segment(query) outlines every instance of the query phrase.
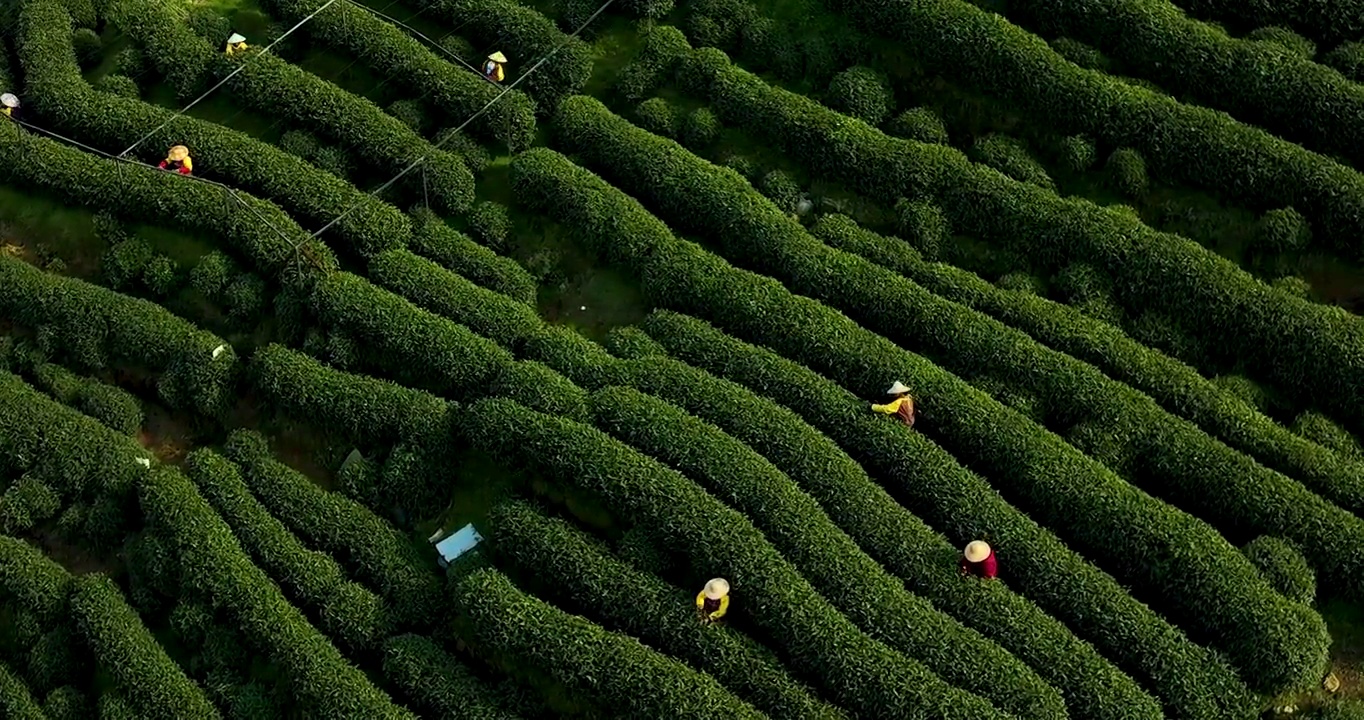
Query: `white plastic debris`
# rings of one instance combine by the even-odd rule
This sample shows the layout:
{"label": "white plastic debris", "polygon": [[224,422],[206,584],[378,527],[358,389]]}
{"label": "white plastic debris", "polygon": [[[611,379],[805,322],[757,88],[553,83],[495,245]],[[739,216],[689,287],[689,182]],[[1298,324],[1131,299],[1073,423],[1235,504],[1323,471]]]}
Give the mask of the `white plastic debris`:
{"label": "white plastic debris", "polygon": [[217,359],[227,348],[227,344],[221,344],[212,351],[212,358]]}
{"label": "white plastic debris", "polygon": [[141,465],[145,468],[150,468],[152,463],[150,459],[146,458],[139,458],[135,461]]}
{"label": "white plastic debris", "polygon": [[584,305],[585,306],[580,306],[580,311],[586,311],[587,309],[588,308]]}

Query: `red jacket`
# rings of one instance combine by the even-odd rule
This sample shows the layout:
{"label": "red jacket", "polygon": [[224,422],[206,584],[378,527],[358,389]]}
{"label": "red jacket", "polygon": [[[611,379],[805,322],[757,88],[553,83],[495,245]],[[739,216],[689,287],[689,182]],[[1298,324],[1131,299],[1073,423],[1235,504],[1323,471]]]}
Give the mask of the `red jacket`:
{"label": "red jacket", "polygon": [[996,577],[998,572],[998,565],[996,556],[992,548],[990,554],[983,560],[977,563],[973,563],[963,558],[961,562],[961,570],[963,574],[968,574],[987,579],[992,579]]}

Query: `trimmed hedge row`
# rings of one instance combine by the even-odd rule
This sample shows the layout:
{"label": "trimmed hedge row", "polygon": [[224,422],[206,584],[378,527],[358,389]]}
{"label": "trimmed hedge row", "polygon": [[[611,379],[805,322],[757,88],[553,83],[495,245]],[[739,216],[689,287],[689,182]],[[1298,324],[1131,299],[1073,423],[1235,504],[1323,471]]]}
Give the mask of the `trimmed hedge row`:
{"label": "trimmed hedge row", "polygon": [[838,720],[846,717],[843,712],[815,698],[760,646],[745,636],[723,626],[707,627],[697,623],[692,594],[679,589],[650,574],[643,573],[614,558],[605,548],[567,522],[549,517],[525,502],[509,501],[494,507],[489,515],[489,537],[496,539],[495,554],[529,576],[535,577],[558,605],[579,612],[610,630],[625,633],[705,671],[745,701],[771,717]]}
{"label": "trimmed hedge row", "polygon": [[1002,290],[967,271],[949,265],[927,262],[898,240],[861,228],[852,219],[840,215],[823,217],[809,231],[828,245],[863,257],[907,277],[936,294],[989,315],[1036,338],[1040,342],[1097,367],[1110,376],[1152,396],[1170,412],[1185,417],[1219,439],[1275,469],[1305,483],[1309,488],[1353,513],[1364,514],[1364,465],[1289,431],[1235,395],[1203,377],[1196,370],[1128,337],[1120,329],[1060,303],[1030,293]]}
{"label": "trimmed hedge row", "polygon": [[576,696],[587,698],[601,710],[636,717],[712,720],[716,718],[759,719],[767,717],[720,686],[711,676],[662,654],[627,636],[611,633],[582,618],[564,612],[519,590],[503,574],[484,568],[461,578],[453,584],[454,602],[473,639],[473,644],[516,666],[544,673]]}
{"label": "trimmed hedge row", "polygon": [[187,23],[189,11],[185,5],[164,0],[110,0],[105,2],[103,11],[107,21],[140,46],[143,54],[175,90],[181,100],[190,100],[204,90],[210,67],[218,59],[214,46],[196,34]]}
{"label": "trimmed hedge row", "polygon": [[[1117,299],[1134,311],[1161,310],[1182,324],[1192,337],[1217,338],[1224,348],[1306,404],[1332,408],[1345,416],[1364,421],[1364,358],[1354,351],[1364,340],[1364,321],[1267,287],[1225,259],[1186,239],[1152,230],[1129,215],[1075,199],[1068,199],[976,166],[955,150],[896,139],[793,93],[776,88],[731,64],[721,52],[706,49],[693,54],[685,65],[693,84],[704,88],[716,111],[728,122],[768,139],[814,172],[836,178],[852,188],[892,204],[902,197],[932,196],[946,210],[956,231],[1025,254],[1041,268],[1057,269],[1075,260],[1094,264],[1115,278]],[[1253,164],[1233,153],[1229,158],[1238,171],[1263,177]]]}
{"label": "trimmed hedge row", "polygon": [[446,423],[447,403],[429,394],[401,386],[386,380],[340,371],[278,344],[271,344],[256,351],[250,361],[249,369],[253,385],[268,405],[277,408],[287,416],[311,422],[339,434],[356,445],[385,445],[428,434]]}
{"label": "trimmed hedge row", "polygon": [[231,59],[227,66],[242,69],[227,83],[238,102],[271,116],[283,116],[297,124],[343,144],[376,168],[387,169],[386,174],[395,174],[420,158],[426,158],[422,165],[407,176],[409,186],[420,198],[427,191],[437,211],[462,214],[473,203],[474,177],[459,155],[436,147],[399,120],[385,113],[369,99],[351,93],[278,57],[262,52],[251,52]]}
{"label": "trimmed hedge row", "polygon": [[370,260],[368,276],[376,284],[406,299],[418,307],[462,325],[504,347],[515,350],[521,340],[542,323],[531,305],[512,301],[504,295],[477,285],[434,262],[407,250],[398,249],[381,254]]}
{"label": "trimmed hedge row", "polygon": [[449,718],[475,718],[479,720],[518,720],[517,716],[497,708],[490,693],[477,678],[473,676],[463,664],[427,637],[411,634],[390,637],[383,645],[382,669],[386,679],[414,702],[417,708],[436,717]]}
{"label": "trimmed hedge row", "polygon": [[82,377],[56,364],[45,363],[34,368],[31,373],[35,383],[55,399],[97,420],[104,425],[124,435],[135,436],[140,428],[144,419],[144,412],[136,397],[119,387],[104,383],[94,378]]}
{"label": "trimmed hedge row", "polygon": [[[316,42],[348,56],[359,58],[380,76],[396,78],[421,95],[429,94],[430,105],[442,109],[455,124],[461,124],[499,95],[503,89],[475,73],[447,62],[405,32],[361,8],[341,1],[314,15],[298,32]],[[513,151],[529,147],[535,138],[535,103],[519,89],[511,91],[470,126],[471,130],[487,139],[505,143]],[[276,18],[296,24],[324,5],[326,0],[265,0],[262,7]]]}
{"label": "trimmed hedge row", "polygon": [[1261,536],[1248,543],[1241,550],[1252,561],[1273,587],[1287,597],[1297,602],[1312,604],[1316,597],[1316,577],[1304,556],[1293,544],[1274,536]]}
{"label": "trimmed hedge row", "polygon": [[36,548],[17,538],[0,535],[0,600],[7,601],[32,614],[41,625],[45,626],[60,622],[67,612],[71,578],[70,574],[61,566]]}
{"label": "trimmed hedge row", "polygon": [[62,499],[53,489],[46,484],[29,476],[23,476],[8,487],[0,497],[0,533],[17,534],[28,530],[38,524],[53,517],[62,509]]}
{"label": "trimmed hedge row", "polygon": [[[326,633],[352,651],[372,648],[385,634],[384,602],[368,590],[346,580],[341,568],[329,555],[309,549],[253,496],[234,464],[207,449],[193,452],[185,460],[185,472],[205,498],[228,524],[239,541],[254,561],[301,604],[320,617]],[[321,612],[324,607],[333,612]]]}
{"label": "trimmed hedge row", "polygon": [[[686,230],[712,234],[725,257],[784,281],[809,297],[849,309],[872,329],[865,329],[827,306],[791,295],[769,298],[770,308],[786,307],[786,317],[800,318],[799,341],[769,322],[769,337],[780,337],[778,348],[844,367],[850,362],[899,369],[883,376],[906,379],[934,418],[925,428],[950,450],[988,467],[1033,515],[1122,574],[1136,589],[1182,618],[1193,636],[1228,653],[1253,687],[1271,692],[1299,685],[1324,668],[1330,637],[1320,616],[1276,594],[1237,549],[1205,523],[1127,483],[1115,473],[921,357],[907,354],[873,331],[885,332],[956,370],[998,370],[1040,392],[1080,418],[1092,413],[1132,421],[1113,431],[1148,454],[1162,494],[1173,494],[1227,524],[1261,528],[1267,532],[1304,534],[1290,520],[1310,512],[1312,546],[1330,547],[1320,533],[1364,532],[1364,525],[1351,517],[1275,473],[1258,472],[1253,463],[1159,411],[1149,399],[1108,380],[1091,367],[1043,347],[1021,333],[932,294],[881,267],[819,243],[732,170],[716,167],[673,143],[631,125],[595,100],[578,95],[562,103],[554,125],[563,144]],[[1349,567],[1363,558],[1336,559],[1336,582],[1351,589]],[[719,316],[744,327],[756,314],[728,309]],[[824,340],[815,348],[812,337],[847,337],[844,348]],[[1171,558],[1167,566],[1146,562],[1152,556]]]}
{"label": "trimmed hedge row", "polygon": [[155,465],[139,484],[139,499],[151,525],[167,533],[177,546],[186,584],[213,597],[215,605],[227,609],[254,646],[280,666],[289,679],[289,687],[302,713],[331,717],[399,718],[416,720],[411,713],[399,707],[356,668],[290,604],[266,574],[253,564],[224,521],[218,516],[183,475],[170,468]]}
{"label": "trimmed hedge row", "polygon": [[227,457],[240,467],[243,478],[259,501],[306,542],[331,555],[361,581],[376,589],[387,600],[397,627],[429,628],[438,623],[444,604],[434,562],[420,555],[410,541],[385,521],[364,507],[338,494],[327,492],[296,471],[273,458],[263,437],[251,431],[235,431],[229,437],[225,450]]}
{"label": "trimmed hedge row", "polygon": [[[834,606],[871,636],[919,661],[944,680],[987,699],[1002,711],[1029,718],[1065,718],[1068,712],[1058,692],[1039,678],[1033,670],[989,640],[934,607],[927,599],[908,593],[903,582],[889,574],[828,518],[821,506],[776,467],[741,442],[675,406],[630,388],[614,387],[594,392],[590,399],[596,426],[686,475],[717,498],[747,516],[775,548]],[[956,560],[945,558],[950,568]]]}
{"label": "trimmed hedge row", "polygon": [[[23,6],[18,46],[25,77],[25,103],[41,116],[43,125],[110,152],[119,152],[141,139],[149,130],[171,122],[140,145],[135,157],[156,164],[171,145],[184,144],[191,148],[199,176],[220,179],[245,191],[273,199],[300,221],[318,229],[352,208],[356,208],[330,230],[362,257],[405,244],[413,231],[409,219],[398,210],[371,197],[346,182],[268,144],[226,127],[181,115],[172,120],[173,110],[92,90],[81,76],[69,38],[70,19],[58,0],[36,0]],[[198,223],[200,217],[221,215],[221,208],[237,204],[218,190],[214,202],[171,217],[178,223]],[[28,168],[36,175],[57,170],[78,175],[86,182],[91,182],[90,157],[79,153],[79,160],[68,166]],[[308,247],[312,255],[330,266],[331,254],[322,243],[310,239]],[[134,210],[135,217],[156,217],[168,214],[162,207],[153,205]],[[253,233],[270,233],[277,244],[278,235],[254,218]],[[179,180],[173,187],[185,193],[202,184]],[[99,208],[117,199],[100,195]]]}
{"label": "trimmed hedge row", "polygon": [[0,316],[30,328],[48,328],[59,354],[81,366],[96,369],[113,366],[129,366],[159,375],[158,394],[171,406],[211,414],[224,407],[231,395],[236,358],[231,346],[216,359],[212,350],[227,343],[151,302],[122,295],[93,284],[45,272],[18,259],[0,256]]}
{"label": "trimmed hedge row", "polygon": [[742,514],[730,509],[683,476],[593,428],[567,419],[539,413],[506,399],[490,399],[473,404],[462,417],[464,435],[476,447],[517,465],[525,465],[549,479],[597,494],[634,523],[653,526],[671,547],[689,548],[695,577],[723,575],[732,582],[734,604],[730,614],[760,626],[795,671],[820,680],[831,699],[867,718],[935,717],[979,720],[1005,716],[981,698],[946,684],[923,666],[863,634],[850,621],[826,602]]}
{"label": "trimmed hedge row", "polygon": [[1279,26],[1294,29],[1325,45],[1333,45],[1342,41],[1355,40],[1364,35],[1364,3],[1359,0],[1335,0],[1329,3],[1323,3],[1312,0],[1181,0],[1180,5],[1189,14],[1244,28],[1256,28]]}
{"label": "trimmed hedge row", "polygon": [[1244,122],[1256,124],[1324,154],[1341,155],[1357,165],[1364,157],[1364,131],[1350,119],[1364,116],[1364,88],[1332,69],[1271,43],[1231,37],[1221,29],[1185,16],[1185,12],[1167,0],[1013,0],[1007,13],[1030,28],[1087,42],[1122,63],[1127,72],[1141,74],[1172,93],[1226,111]]}
{"label": "trimmed hedge row", "polygon": [[[992,489],[919,433],[906,433],[898,426],[869,424],[865,404],[857,400],[834,411],[841,422],[859,426],[859,433],[849,437],[845,426],[817,422],[805,407],[792,407],[845,448],[876,438],[878,451],[896,456],[899,464],[886,477],[915,477],[915,482],[906,486],[936,528],[963,528],[976,517],[989,517],[992,536],[1003,540],[1002,552],[1019,559],[1024,571],[1013,581],[1085,638],[1097,643],[1124,669],[1149,683],[1171,708],[1200,717],[1244,714],[1255,702],[1231,670],[1136,601],[1107,576],[1097,572],[1025,516],[1002,502]],[[658,305],[704,310],[722,316],[740,309],[765,318],[759,325],[783,322],[807,327],[808,311],[791,307],[792,296],[774,280],[739,271],[693,244],[678,241],[634,200],[556,153],[537,149],[520,155],[512,164],[513,182],[519,197],[530,198],[550,209],[592,250],[627,267],[643,280]],[[561,367],[574,361],[589,369],[609,363],[603,351],[572,333],[544,330],[530,344],[533,354]],[[881,377],[899,376],[898,367],[886,367],[856,379],[860,384],[881,386]],[[825,345],[831,337],[848,337],[841,331],[804,341]],[[969,539],[987,528],[972,526],[972,532],[952,535],[955,540]],[[860,348],[856,367],[865,362],[865,348]],[[964,507],[972,508],[971,518],[960,515]],[[864,465],[879,458],[857,457]],[[913,447],[901,448],[895,442],[911,443]],[[793,386],[784,392],[804,390]]]}
{"label": "trimmed hedge row", "polygon": [[73,620],[102,668],[113,675],[120,690],[136,705],[140,714],[153,720],[180,720],[187,717],[211,719],[221,717],[203,692],[165,652],[111,579],[101,574],[77,576],[72,581],[70,609]]}
{"label": "trimmed hedge row", "polygon": [[0,715],[11,720],[48,720],[47,716],[43,711],[25,684],[7,668],[4,663],[0,661]]}
{"label": "trimmed hedge row", "polygon": [[[411,4],[415,9],[429,13],[430,17],[457,28],[460,35],[479,47],[495,47],[506,53],[512,64],[506,82],[514,82],[536,62],[557,49],[555,56],[517,87],[535,99],[540,112],[551,112],[562,98],[580,92],[589,80],[593,69],[592,46],[577,37],[570,37],[559,29],[554,22],[534,9],[509,0],[419,0]],[[483,57],[470,57],[464,59],[481,67]]]}
{"label": "trimmed hedge row", "polygon": [[418,218],[417,228],[411,242],[411,248],[416,252],[438,263],[447,269],[479,285],[535,307],[538,290],[536,281],[527,270],[513,259],[501,256],[492,250],[475,242],[465,235],[451,228],[437,217]]}

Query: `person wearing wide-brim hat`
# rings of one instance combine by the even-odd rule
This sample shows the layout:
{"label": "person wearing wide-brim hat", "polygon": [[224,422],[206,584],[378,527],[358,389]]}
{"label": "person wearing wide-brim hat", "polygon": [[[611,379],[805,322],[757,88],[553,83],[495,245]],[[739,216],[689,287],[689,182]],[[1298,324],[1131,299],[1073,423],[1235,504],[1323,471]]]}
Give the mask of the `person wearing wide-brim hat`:
{"label": "person wearing wide-brim hat", "polygon": [[13,112],[20,107],[20,101],[18,97],[11,93],[0,94],[0,105],[1,111],[8,117],[13,117]]}
{"label": "person wearing wide-brim hat", "polygon": [[696,597],[696,605],[703,623],[709,624],[720,620],[727,612],[729,605],[729,584],[724,578],[716,578],[707,582],[703,589]]}
{"label": "person wearing wide-brim hat", "polygon": [[245,37],[238,33],[234,33],[226,40],[225,53],[227,56],[231,56],[248,48]]}
{"label": "person wearing wide-brim hat", "polygon": [[189,175],[192,171],[192,161],[187,147],[183,145],[177,145],[170,148],[166,157],[158,166],[161,169],[175,171],[183,175]]}
{"label": "person wearing wide-brim hat", "polygon": [[995,553],[989,544],[981,540],[971,541],[965,548],[961,565],[961,572],[965,575],[970,575],[987,580],[996,578],[998,571],[998,563]]}
{"label": "person wearing wide-brim hat", "polygon": [[502,82],[505,77],[504,64],[508,61],[505,55],[501,52],[497,51],[488,56],[483,69],[484,74],[487,79],[496,82]]}
{"label": "person wearing wide-brim hat", "polygon": [[898,380],[887,390],[887,395],[893,399],[887,404],[872,404],[871,409],[876,412],[896,416],[909,427],[913,427],[915,420],[915,410],[913,398],[909,395],[909,388]]}

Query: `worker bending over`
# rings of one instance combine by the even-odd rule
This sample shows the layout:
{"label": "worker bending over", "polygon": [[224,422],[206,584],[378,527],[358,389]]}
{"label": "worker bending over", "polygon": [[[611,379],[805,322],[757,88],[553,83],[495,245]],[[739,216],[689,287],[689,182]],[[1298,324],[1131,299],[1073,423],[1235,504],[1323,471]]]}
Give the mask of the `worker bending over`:
{"label": "worker bending over", "polygon": [[887,391],[887,395],[892,398],[891,402],[883,405],[874,404],[870,407],[873,411],[895,416],[908,426],[913,427],[915,420],[915,411],[914,402],[909,393],[909,388],[897,380]]}
{"label": "worker bending over", "polygon": [[0,96],[0,111],[7,117],[13,118],[20,105],[19,97],[11,93],[5,93]]}
{"label": "worker bending over", "polygon": [[484,74],[486,78],[494,82],[499,83],[505,79],[505,73],[503,65],[508,61],[504,54],[499,51],[488,56],[483,69]]}
{"label": "worker bending over", "polygon": [[161,169],[174,171],[184,175],[190,175],[192,171],[192,162],[187,147],[183,145],[176,145],[169,150],[166,158],[157,166]]}
{"label": "worker bending over", "polygon": [[225,55],[232,56],[246,50],[248,46],[245,41],[246,39],[242,34],[234,33],[227,39],[225,50]]}
{"label": "worker bending over", "polygon": [[990,545],[984,541],[977,540],[969,543],[965,548],[961,565],[962,574],[989,580],[997,578],[998,566],[997,559]]}
{"label": "worker bending over", "polygon": [[707,582],[703,589],[696,597],[696,605],[703,624],[713,623],[721,619],[727,612],[729,604],[729,584],[724,578],[716,578]]}

